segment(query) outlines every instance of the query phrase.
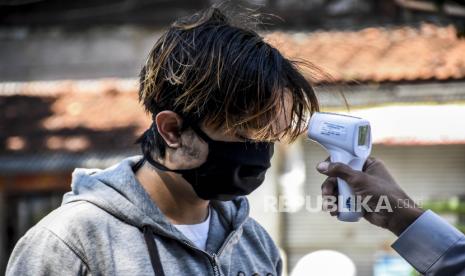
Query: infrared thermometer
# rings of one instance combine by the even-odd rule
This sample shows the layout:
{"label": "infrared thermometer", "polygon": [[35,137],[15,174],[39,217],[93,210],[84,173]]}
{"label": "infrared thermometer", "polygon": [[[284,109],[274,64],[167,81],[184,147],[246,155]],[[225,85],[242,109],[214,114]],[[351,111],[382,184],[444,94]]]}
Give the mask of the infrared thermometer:
{"label": "infrared thermometer", "polygon": [[[311,117],[308,130],[308,137],[321,145],[329,153],[331,162],[339,162],[349,165],[352,169],[361,171],[366,160],[370,154],[372,146],[371,139],[371,129],[369,121],[361,118],[346,115],[331,113],[322,113],[316,112]],[[338,198],[338,219],[341,221],[356,222],[363,216],[363,212],[358,204],[353,192],[349,185],[343,179],[337,178],[339,195]]]}

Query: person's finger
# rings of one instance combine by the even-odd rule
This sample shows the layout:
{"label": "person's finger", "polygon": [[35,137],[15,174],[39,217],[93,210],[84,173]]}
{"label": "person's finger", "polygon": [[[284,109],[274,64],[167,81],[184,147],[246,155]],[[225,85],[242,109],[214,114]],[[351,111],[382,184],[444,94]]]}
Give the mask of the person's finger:
{"label": "person's finger", "polygon": [[330,210],[334,209],[333,206],[337,206],[337,178],[333,177],[328,177],[323,183],[321,187],[323,200],[322,205],[322,210],[325,211],[330,211],[330,213],[330,214],[334,215],[335,212],[337,215],[337,210],[332,211]]}
{"label": "person's finger", "polygon": [[338,208],[337,201],[337,197],[333,195],[329,196],[325,196],[323,197],[322,206],[322,210],[328,212],[333,215],[337,214],[337,206]]}
{"label": "person's finger", "polygon": [[323,202],[323,210],[329,212],[331,216],[336,216],[338,213],[338,204],[337,195],[332,195],[328,196],[325,196]]}
{"label": "person's finger", "polygon": [[323,183],[321,187],[322,195],[323,196],[333,196],[337,195],[337,190],[336,192],[337,186],[337,178],[333,177],[328,177]]}
{"label": "person's finger", "polygon": [[326,161],[322,162],[317,165],[317,169],[319,172],[328,176],[337,177],[341,178],[347,181],[348,181],[348,179],[355,175],[359,174],[359,171],[356,171],[347,165],[342,163],[330,163]]}
{"label": "person's finger", "polygon": [[364,165],[362,170],[365,171],[370,167],[374,165],[374,164],[379,161],[375,158],[370,156],[371,157],[368,157],[364,164]]}
{"label": "person's finger", "polygon": [[360,171],[354,170],[346,164],[340,163],[334,163],[322,162],[318,164],[317,169],[319,172],[328,176],[340,178],[344,180],[353,188],[363,185],[367,183],[366,175]]}

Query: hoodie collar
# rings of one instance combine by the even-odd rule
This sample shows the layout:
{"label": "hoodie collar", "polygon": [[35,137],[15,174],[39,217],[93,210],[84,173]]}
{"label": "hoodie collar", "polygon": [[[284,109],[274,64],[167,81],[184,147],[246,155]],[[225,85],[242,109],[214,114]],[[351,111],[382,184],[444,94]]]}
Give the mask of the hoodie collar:
{"label": "hoodie collar", "polygon": [[[92,169],[77,169],[73,172],[72,177],[71,191],[65,194],[62,204],[78,201],[87,201],[103,209],[114,216],[124,221],[141,229],[144,225],[149,225],[155,233],[183,240],[182,234],[167,220],[165,216],[152,200],[140,183],[136,179],[132,168],[143,156],[134,156],[125,159],[113,166],[104,170]],[[229,230],[228,232],[240,229],[248,217],[249,213],[249,205],[246,197],[239,197],[233,200],[225,202],[219,201],[211,201],[210,204],[217,212],[224,227]]]}

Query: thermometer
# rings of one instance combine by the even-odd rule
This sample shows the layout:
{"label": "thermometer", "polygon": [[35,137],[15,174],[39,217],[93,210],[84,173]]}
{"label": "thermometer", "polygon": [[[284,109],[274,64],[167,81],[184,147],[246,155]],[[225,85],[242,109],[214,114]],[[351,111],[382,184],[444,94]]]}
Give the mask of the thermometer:
{"label": "thermometer", "polygon": [[[369,121],[361,118],[346,115],[331,113],[322,113],[316,112],[311,116],[308,132],[308,137],[321,145],[329,153],[331,162],[339,162],[349,165],[352,169],[361,171],[366,160],[370,154],[372,146],[371,141],[371,129]],[[338,198],[338,217],[339,221],[356,222],[364,215],[361,209],[357,204],[356,198],[349,185],[343,179],[337,178],[339,195]]]}

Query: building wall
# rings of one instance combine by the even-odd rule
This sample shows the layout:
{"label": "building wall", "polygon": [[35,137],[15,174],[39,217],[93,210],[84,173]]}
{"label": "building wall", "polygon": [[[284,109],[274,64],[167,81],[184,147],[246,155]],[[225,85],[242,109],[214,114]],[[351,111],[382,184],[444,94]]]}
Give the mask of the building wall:
{"label": "building wall", "polygon": [[[356,264],[358,271],[358,275],[372,275],[372,268],[376,252],[385,249],[389,249],[391,243],[395,240],[395,236],[389,232],[371,225],[365,221],[354,223],[342,223],[324,212],[312,213],[303,210],[293,213],[285,213],[285,225],[284,244],[288,257],[290,270],[295,264],[299,258],[310,252],[321,249],[333,249],[348,255]],[[418,201],[423,199],[446,198],[465,193],[465,145],[421,146],[389,146],[375,145],[371,155],[384,161],[390,171],[399,183],[414,200]],[[319,195],[321,184],[325,178],[314,170],[317,163],[325,159],[327,155],[320,147],[307,140],[304,145],[306,156],[307,175],[305,187],[305,193],[309,195]],[[315,206],[314,201],[311,206]]]}
{"label": "building wall", "polygon": [[18,28],[6,29],[0,29],[0,34],[5,38],[0,45],[0,59],[2,63],[0,67],[0,81],[9,81],[51,80],[68,79],[91,79],[109,77],[126,77],[136,78],[150,50],[159,36],[158,32],[151,28],[138,28],[127,26],[121,27],[109,27],[93,28],[76,32],[71,32],[58,28],[34,30]]}

